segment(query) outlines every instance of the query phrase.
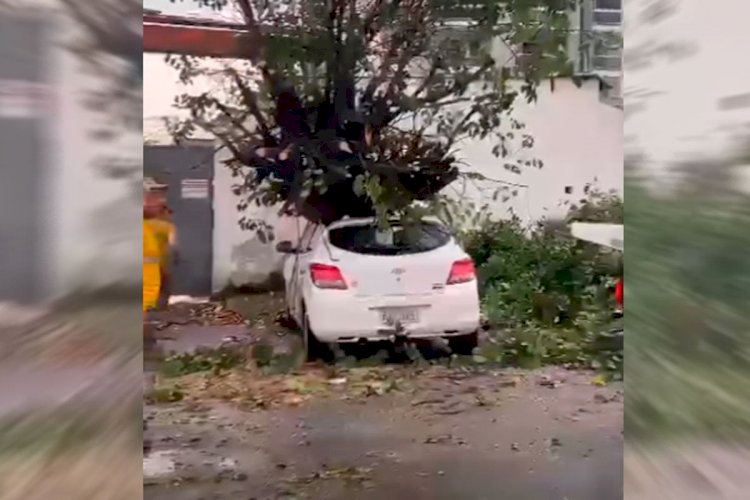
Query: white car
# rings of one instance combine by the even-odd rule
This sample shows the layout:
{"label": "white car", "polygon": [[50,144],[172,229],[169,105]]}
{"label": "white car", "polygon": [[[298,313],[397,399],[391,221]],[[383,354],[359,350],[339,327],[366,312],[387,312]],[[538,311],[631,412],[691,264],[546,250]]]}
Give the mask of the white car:
{"label": "white car", "polygon": [[403,226],[395,223],[386,230],[380,230],[373,219],[345,219],[327,227],[310,223],[303,229],[298,246],[289,241],[280,242],[276,248],[287,256],[284,263],[287,311],[302,331],[308,359],[313,359],[325,351],[328,344],[391,340],[401,337],[414,339],[439,337],[447,339],[453,353],[469,355],[476,345],[481,320],[477,280],[473,261],[444,227],[431,221]]}

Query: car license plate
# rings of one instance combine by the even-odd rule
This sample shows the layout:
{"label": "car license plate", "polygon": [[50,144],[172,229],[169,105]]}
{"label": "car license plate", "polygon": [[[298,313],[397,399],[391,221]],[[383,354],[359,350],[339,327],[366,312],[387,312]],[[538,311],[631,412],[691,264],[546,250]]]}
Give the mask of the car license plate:
{"label": "car license plate", "polygon": [[412,324],[419,322],[419,309],[415,308],[395,308],[389,309],[381,310],[381,319],[384,325],[393,326],[397,324],[405,325]]}

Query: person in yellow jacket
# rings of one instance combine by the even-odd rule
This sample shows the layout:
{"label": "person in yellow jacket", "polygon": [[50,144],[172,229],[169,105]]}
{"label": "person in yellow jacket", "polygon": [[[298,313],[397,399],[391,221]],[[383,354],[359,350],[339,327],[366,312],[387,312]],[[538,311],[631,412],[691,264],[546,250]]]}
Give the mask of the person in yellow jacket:
{"label": "person in yellow jacket", "polygon": [[143,232],[143,309],[144,313],[157,307],[160,294],[161,282],[160,259],[159,245],[158,240],[152,228],[151,228],[144,219]]}
{"label": "person in yellow jacket", "polygon": [[148,193],[144,193],[143,247],[143,309],[144,313],[157,307],[161,290],[161,278],[162,246],[159,241],[157,233],[150,222],[153,216],[154,208],[151,202],[148,198]]}
{"label": "person in yellow jacket", "polygon": [[157,215],[149,221],[151,226],[155,232],[160,245],[161,260],[160,264],[161,278],[161,291],[159,299],[158,307],[162,309],[167,307],[171,293],[171,279],[172,266],[176,263],[177,253],[177,237],[175,227],[171,219],[171,214],[166,204],[163,199],[158,206]]}
{"label": "person in yellow jacket", "polygon": [[153,234],[157,241],[160,278],[159,294],[155,308],[162,309],[167,308],[170,294],[170,271],[175,257],[177,240],[175,227],[171,219],[166,203],[166,185],[157,183],[152,179],[148,178],[145,182],[144,199],[144,223]]}

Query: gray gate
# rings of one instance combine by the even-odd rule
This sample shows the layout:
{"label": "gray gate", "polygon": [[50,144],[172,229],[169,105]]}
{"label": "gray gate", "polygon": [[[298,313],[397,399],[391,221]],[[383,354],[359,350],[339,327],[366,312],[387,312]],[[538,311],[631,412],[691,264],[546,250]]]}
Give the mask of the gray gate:
{"label": "gray gate", "polygon": [[159,182],[168,185],[167,201],[172,210],[178,238],[180,259],[178,264],[173,268],[171,291],[172,295],[209,296],[212,290],[213,246],[213,174],[214,150],[213,146],[144,146],[144,177],[152,177]]}
{"label": "gray gate", "polygon": [[45,130],[55,114],[49,114],[48,76],[44,70],[49,66],[46,51],[49,44],[44,23],[37,19],[0,13],[0,300],[31,302],[41,298],[44,291],[42,287],[42,247],[45,243],[41,217],[55,218],[45,206],[47,197],[43,194],[46,139]]}

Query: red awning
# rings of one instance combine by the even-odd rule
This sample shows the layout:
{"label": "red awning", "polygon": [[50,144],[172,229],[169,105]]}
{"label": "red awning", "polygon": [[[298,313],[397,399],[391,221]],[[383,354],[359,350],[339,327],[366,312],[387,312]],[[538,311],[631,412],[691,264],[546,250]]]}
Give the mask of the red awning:
{"label": "red awning", "polygon": [[160,14],[143,14],[143,52],[151,52],[170,53],[203,57],[253,59],[259,56],[261,44],[255,35],[246,31],[242,25],[225,22],[164,15]]}

